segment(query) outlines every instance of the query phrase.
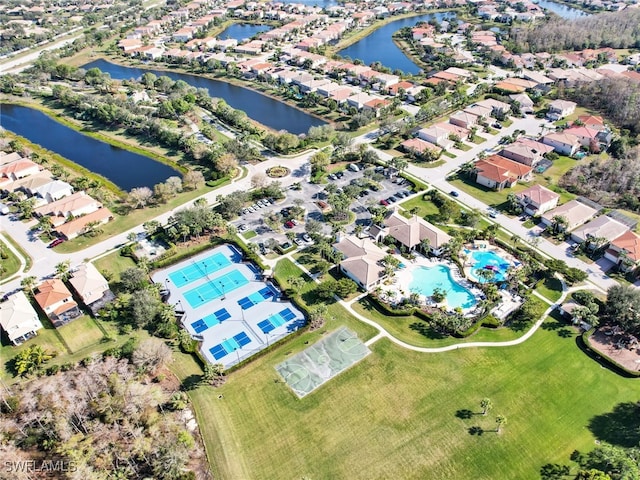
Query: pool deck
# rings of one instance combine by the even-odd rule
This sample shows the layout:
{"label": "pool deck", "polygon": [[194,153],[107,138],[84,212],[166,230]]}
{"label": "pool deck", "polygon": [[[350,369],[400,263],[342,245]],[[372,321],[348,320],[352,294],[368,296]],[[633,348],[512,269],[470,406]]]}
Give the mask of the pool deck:
{"label": "pool deck", "polygon": [[[439,265],[443,265],[450,269],[451,276],[453,280],[470,291],[478,303],[482,300],[483,294],[477,287],[465,278],[461,276],[456,265],[446,261],[436,258],[428,258],[414,251],[416,255],[415,261],[410,263],[403,269],[396,271],[395,281],[392,285],[383,287],[384,290],[394,290],[396,293],[395,299],[400,299],[408,296],[412,293],[409,287],[413,280],[413,269],[420,267],[432,268]],[[437,307],[447,307],[446,299],[440,303],[435,303],[428,297],[421,295],[422,304]],[[462,310],[466,313],[471,312],[476,306]]]}
{"label": "pool deck", "polygon": [[[304,315],[290,302],[281,300],[281,293],[277,287],[270,282],[262,280],[262,272],[253,264],[241,263],[242,255],[234,246],[224,245],[207,251],[156,273],[152,277],[153,281],[169,294],[166,301],[174,307],[182,325],[193,338],[202,342],[201,353],[210,363],[222,363],[226,369],[249,357],[296,330],[305,323]],[[235,270],[239,272],[250,282],[242,286],[202,305],[194,308],[183,295],[197,286],[203,286]],[[169,278],[171,274],[213,255],[221,251],[232,263],[212,273],[181,287],[174,285]],[[257,324],[288,308],[294,314],[294,318],[265,334]],[[221,345],[227,346],[236,344],[235,337],[241,339],[238,346],[217,360],[211,351]],[[255,304],[245,301],[248,296],[258,299],[267,287],[270,293],[268,297]],[[220,321],[216,319],[215,313],[219,313]]]}

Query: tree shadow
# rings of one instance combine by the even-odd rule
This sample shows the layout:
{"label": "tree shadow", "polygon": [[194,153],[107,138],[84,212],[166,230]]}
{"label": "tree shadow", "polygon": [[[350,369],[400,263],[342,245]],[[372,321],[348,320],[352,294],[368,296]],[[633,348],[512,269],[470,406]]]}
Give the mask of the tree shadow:
{"label": "tree shadow", "polygon": [[475,413],[468,409],[460,409],[456,411],[455,416],[460,419],[468,419],[472,418],[475,414]]}
{"label": "tree shadow", "polygon": [[181,388],[184,391],[190,391],[196,389],[201,383],[202,379],[202,375],[193,374],[190,375],[182,381]]}
{"label": "tree shadow", "polygon": [[617,404],[611,412],[593,417],[590,421],[588,427],[597,439],[615,445],[627,448],[636,447],[640,441],[640,408],[637,403],[631,402]]}
{"label": "tree shadow", "polygon": [[429,339],[442,339],[447,338],[447,336],[435,330],[430,326],[425,323],[419,322],[415,322],[411,324],[410,323],[409,328],[424,336]]}
{"label": "tree shadow", "polygon": [[485,431],[482,427],[478,426],[473,426],[468,429],[468,432],[470,435],[481,436]]}
{"label": "tree shadow", "polygon": [[550,321],[545,321],[542,325],[542,329],[549,331],[556,331],[558,335],[562,338],[570,338],[574,336],[574,332],[563,322],[555,319]]}

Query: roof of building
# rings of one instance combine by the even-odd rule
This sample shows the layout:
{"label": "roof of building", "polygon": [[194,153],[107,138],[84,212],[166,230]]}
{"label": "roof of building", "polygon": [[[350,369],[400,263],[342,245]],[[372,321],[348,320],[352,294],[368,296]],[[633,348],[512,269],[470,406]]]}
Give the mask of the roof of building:
{"label": "roof of building", "polygon": [[20,159],[0,166],[0,174],[7,176],[12,173],[20,172],[26,170],[39,166],[30,159],[22,158]]}
{"label": "roof of building", "polygon": [[386,253],[368,238],[360,239],[355,236],[348,236],[335,243],[334,248],[344,254],[346,258],[340,264],[342,268],[346,270],[363,285],[369,285],[379,279],[384,274],[384,268],[381,264],[382,259],[386,256]]}
{"label": "roof of building", "polygon": [[521,177],[525,176],[531,172],[532,168],[498,155],[491,155],[491,156],[479,161],[475,165],[476,170],[484,177],[496,182],[501,183],[507,180],[516,180]]}
{"label": "roof of building", "polygon": [[72,186],[66,182],[59,180],[53,180],[34,189],[35,193],[36,193],[42,197],[45,197],[48,193],[55,197],[55,193],[67,191],[72,191]]}
{"label": "roof of building", "polygon": [[83,300],[85,300],[87,296],[92,296],[96,291],[103,292],[108,290],[108,282],[92,263],[83,263],[78,267],[69,280],[74,289]]}
{"label": "roof of building", "polygon": [[78,217],[59,226],[54,230],[60,235],[68,236],[81,233],[90,222],[103,222],[114,216],[108,208],[99,208],[98,210],[82,216]]}
{"label": "roof of building", "polygon": [[621,250],[626,252],[627,256],[636,261],[640,260],[640,236],[629,230],[624,233],[612,241],[611,245],[616,247]]}
{"label": "roof of building", "polygon": [[574,102],[560,99],[557,99],[550,103],[549,106],[550,109],[559,110],[564,111],[562,110],[573,109],[578,105]]}
{"label": "roof of building", "polygon": [[572,225],[578,224],[583,220],[591,218],[599,211],[583,203],[576,200],[572,200],[566,203],[544,213],[542,217],[551,222],[554,216],[560,216],[565,217],[568,223],[570,229]]}
{"label": "roof of building", "polygon": [[[44,309],[45,309],[67,298],[72,298],[71,293],[60,279],[50,279],[45,281],[40,285],[38,287],[34,297],[37,303]],[[74,302],[66,302],[70,304]]]}
{"label": "roof of building", "polygon": [[550,201],[554,200],[559,199],[560,195],[554,192],[543,186],[537,184],[516,194],[517,197],[521,199],[525,199],[538,205],[542,205]]}
{"label": "roof of building", "polygon": [[574,230],[573,234],[582,239],[593,238],[603,238],[609,241],[613,240],[619,237],[624,233],[629,230],[629,227],[605,215],[599,217]]}
{"label": "roof of building", "polygon": [[419,153],[422,153],[427,150],[431,150],[438,153],[442,151],[442,149],[436,145],[426,141],[419,138],[411,138],[401,143],[401,146],[408,150],[412,150]]}
{"label": "roof of building", "polygon": [[555,132],[546,134],[543,138],[567,145],[575,145],[579,143],[579,138],[571,133],[561,132]]}
{"label": "roof of building", "polygon": [[35,310],[25,295],[21,290],[12,295],[4,302],[0,303],[0,324],[7,334],[11,341],[22,336],[28,332],[42,328],[42,325]]}
{"label": "roof of building", "polygon": [[513,144],[520,144],[525,145],[544,155],[546,153],[552,152],[555,149],[551,146],[543,143],[529,138],[523,137],[519,137]]}
{"label": "roof of building", "polygon": [[59,211],[66,212],[76,210],[95,203],[101,205],[98,201],[94,199],[83,191],[80,191],[61,199],[42,206],[35,209],[35,213],[41,215],[50,215]]}
{"label": "roof of building", "polygon": [[428,239],[431,247],[436,248],[440,248],[451,240],[451,236],[446,233],[425,220],[417,216],[408,219],[394,211],[386,217],[384,223],[388,230],[388,234],[410,249],[420,244],[422,240]]}

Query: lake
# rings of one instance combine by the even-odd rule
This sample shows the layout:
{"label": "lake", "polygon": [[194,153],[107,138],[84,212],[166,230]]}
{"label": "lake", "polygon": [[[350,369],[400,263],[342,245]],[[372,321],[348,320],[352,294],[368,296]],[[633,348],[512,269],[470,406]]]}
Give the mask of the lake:
{"label": "lake", "polygon": [[272,27],[268,25],[261,25],[241,23],[237,23],[230,26],[218,35],[218,39],[235,39],[240,42],[246,39],[249,39],[258,33],[264,32],[272,29]]}
{"label": "lake", "polygon": [[534,0],[534,3],[547,10],[554,13],[559,16],[566,19],[573,19],[581,17],[588,16],[589,14],[583,11],[564,4],[557,3],[549,0]]}
{"label": "lake", "polygon": [[352,45],[338,52],[343,57],[349,57],[353,60],[360,59],[367,65],[378,61],[383,65],[393,70],[398,69],[406,73],[415,74],[420,73],[420,67],[407,57],[399,47],[393,42],[392,35],[404,27],[412,27],[421,22],[426,22],[435,19],[439,22],[446,20],[450,21],[455,20],[456,16],[454,12],[440,12],[396,20],[379,28],[366,37]]}
{"label": "lake", "polygon": [[152,68],[143,68],[127,67],[99,59],[82,66],[83,69],[98,68],[103,72],[109,73],[113,79],[119,80],[140,78],[146,72],[151,72],[158,76],[167,76],[174,80],[182,80],[195,88],[206,88],[211,96],[223,99],[235,109],[244,111],[250,118],[274,130],[285,130],[296,135],[307,132],[310,127],[324,125],[326,122],[275,99],[248,89],[225,82],[194,75],[168,71],[156,70]]}
{"label": "lake", "polygon": [[155,184],[163,182],[170,176],[182,176],[179,172],[169,166],[145,156],[116,147],[80,133],[54,120],[47,115],[38,110],[26,107],[7,104],[1,104],[0,126],[19,135],[88,169],[106,178],[123,190],[128,191],[135,187],[146,186],[152,188]]}

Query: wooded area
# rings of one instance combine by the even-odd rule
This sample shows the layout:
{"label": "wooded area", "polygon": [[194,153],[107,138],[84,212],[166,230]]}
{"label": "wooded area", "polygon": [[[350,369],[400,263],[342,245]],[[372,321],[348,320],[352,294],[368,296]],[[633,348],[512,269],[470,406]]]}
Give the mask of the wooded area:
{"label": "wooded area", "polygon": [[603,47],[620,48],[640,47],[640,9],[626,9],[620,12],[604,13],[576,19],[564,19],[554,16],[548,22],[536,25],[532,28],[525,28],[519,27],[511,29],[511,40],[520,51],[541,52],[545,51],[551,53],[566,50],[581,50],[587,48],[599,48]]}

